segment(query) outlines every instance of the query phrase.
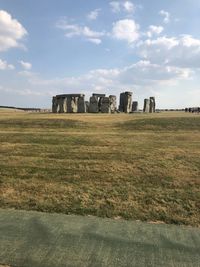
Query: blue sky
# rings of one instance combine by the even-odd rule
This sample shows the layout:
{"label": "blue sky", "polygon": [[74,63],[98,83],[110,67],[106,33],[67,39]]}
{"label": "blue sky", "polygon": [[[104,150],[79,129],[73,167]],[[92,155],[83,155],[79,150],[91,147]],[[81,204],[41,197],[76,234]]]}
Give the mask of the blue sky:
{"label": "blue sky", "polygon": [[200,21],[200,0],[145,0],[139,1],[119,0],[76,0],[72,1],[66,0],[44,0],[40,1],[26,0],[0,0],[0,105],[10,105],[26,107],[51,107],[51,99],[53,95],[63,93],[85,93],[87,100],[93,92],[119,95],[123,91],[128,90],[133,92],[134,100],[138,100],[142,109],[144,97],[156,96],[158,108],[183,108],[187,106],[200,106],[200,33],[199,29]]}

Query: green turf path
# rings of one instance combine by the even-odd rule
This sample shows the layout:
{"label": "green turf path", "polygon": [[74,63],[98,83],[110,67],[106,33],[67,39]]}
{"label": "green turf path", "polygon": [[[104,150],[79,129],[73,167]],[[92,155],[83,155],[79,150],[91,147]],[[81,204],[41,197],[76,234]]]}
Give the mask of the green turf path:
{"label": "green turf path", "polygon": [[118,220],[105,219],[93,217],[70,216],[66,215],[8,210],[4,210],[0,209],[0,264],[8,264],[12,266],[23,267],[60,267],[69,266],[80,267],[89,266],[93,267],[98,266],[136,266],[140,267],[157,266],[161,267],[166,266],[181,267],[200,266],[200,229],[196,228],[177,226],[151,224]]}

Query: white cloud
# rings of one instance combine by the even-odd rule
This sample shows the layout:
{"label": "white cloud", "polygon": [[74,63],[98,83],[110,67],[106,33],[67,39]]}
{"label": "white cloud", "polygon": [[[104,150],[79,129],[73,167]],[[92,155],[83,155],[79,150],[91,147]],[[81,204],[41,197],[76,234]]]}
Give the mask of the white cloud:
{"label": "white cloud", "polygon": [[11,64],[8,64],[7,62],[0,59],[0,70],[12,70],[16,68]]}
{"label": "white cloud", "polygon": [[124,40],[128,42],[128,43],[132,43],[136,41],[139,37],[139,25],[135,23],[135,21],[131,19],[123,19],[125,20],[120,20],[114,23],[113,25],[112,34],[114,38],[120,40]]}
{"label": "white cloud", "polygon": [[131,84],[137,84],[139,85],[144,84],[148,84],[150,85],[165,81],[175,81],[180,80],[189,79],[193,73],[190,69],[186,69],[170,66],[165,66],[157,64],[152,64],[150,61],[142,60],[136,63],[129,66],[123,69],[120,74],[120,78],[123,83],[126,84],[126,83]]}
{"label": "white cloud", "polygon": [[122,11],[129,13],[133,13],[135,10],[135,5],[130,1],[112,1],[108,4],[110,4],[111,10],[114,13],[118,13]]}
{"label": "white cloud", "polygon": [[24,69],[26,70],[30,70],[32,68],[32,64],[28,62],[25,62],[22,60],[20,61],[19,62]]}
{"label": "white cloud", "polygon": [[174,66],[186,68],[200,68],[200,39],[196,39],[190,35],[181,35],[177,37],[160,37],[156,39],[149,39],[138,43],[138,51],[139,55],[146,59],[154,63]]}
{"label": "white cloud", "polygon": [[170,22],[170,18],[171,16],[169,12],[162,10],[159,12],[160,15],[164,17],[164,18],[163,22],[166,24]]}
{"label": "white cloud", "polygon": [[[148,60],[141,60],[135,63],[122,68],[104,69],[94,69],[82,75],[74,77],[75,76],[70,76],[63,78],[53,78],[49,80],[45,80],[37,74],[26,71],[19,73],[25,77],[19,81],[23,82],[11,88],[11,91],[5,93],[10,94],[12,91],[12,95],[17,94],[25,97],[38,96],[36,102],[41,104],[43,107],[45,99],[49,99],[49,105],[51,105],[51,97],[56,94],[69,93],[84,93],[87,99],[95,92],[100,92],[108,94],[113,94],[118,97],[123,88],[134,92],[134,98],[139,98],[142,104],[144,98],[148,97],[156,92],[156,96],[161,97],[158,102],[161,103],[165,103],[166,94],[162,99],[162,92],[172,87],[177,89],[181,83],[185,84],[193,76],[193,72],[187,68],[182,68],[171,66],[166,66],[159,64],[152,63]],[[183,95],[181,90],[179,95],[177,92],[177,98],[179,99]],[[176,98],[174,101],[169,103],[176,105]],[[33,100],[30,98],[30,106]],[[41,99],[42,95],[46,98]],[[1,90],[5,91],[5,87]],[[28,103],[26,98],[25,103]],[[5,98],[9,96],[5,96]]]}
{"label": "white cloud", "polygon": [[89,27],[85,26],[81,29],[81,33],[86,37],[93,38],[98,38],[103,36],[106,34],[103,32],[99,32],[91,30]]}
{"label": "white cloud", "polygon": [[120,12],[121,8],[121,3],[116,1],[113,1],[109,3],[111,7],[111,9],[113,13],[117,13]]}
{"label": "white cloud", "polygon": [[153,35],[158,35],[162,33],[164,29],[162,26],[160,26],[150,25],[149,28],[148,33],[147,31],[147,35],[150,39]]}
{"label": "white cloud", "polygon": [[102,43],[101,39],[95,38],[89,38],[88,41],[98,45]]}
{"label": "white cloud", "polygon": [[91,30],[90,28],[86,26],[82,26],[75,24],[68,24],[68,22],[64,20],[62,20],[58,22],[56,26],[61,29],[65,31],[65,35],[67,38],[71,38],[77,36],[83,37],[87,39],[86,40],[95,44],[99,44],[103,41],[101,41],[101,37],[105,36],[105,32],[99,32]]}
{"label": "white cloud", "polygon": [[125,1],[125,3],[123,3],[123,6],[125,10],[126,11],[130,13],[134,12],[135,11],[135,7],[133,3],[129,1]]}
{"label": "white cloud", "polygon": [[32,77],[37,76],[37,74],[33,72],[27,70],[23,70],[25,71],[21,71],[17,73],[22,76],[31,78]]}
{"label": "white cloud", "polygon": [[13,19],[11,15],[7,12],[3,10],[0,10],[0,51],[5,51],[11,48],[18,47],[22,47],[22,44],[18,41],[22,40],[23,37],[27,35],[27,32],[25,28],[15,19]]}
{"label": "white cloud", "polygon": [[96,9],[92,11],[87,15],[87,18],[90,20],[96,20],[98,17],[101,10],[102,9]]}
{"label": "white cloud", "polygon": [[29,77],[29,82],[36,87],[40,86],[45,87],[51,90],[56,87],[62,89],[56,93],[61,93],[65,91],[72,90],[69,92],[86,92],[86,90],[90,94],[94,91],[101,88],[101,92],[108,90],[113,90],[120,93],[121,88],[131,88],[137,86],[145,86],[143,85],[153,86],[166,83],[177,83],[177,81],[186,80],[190,78],[193,74],[192,70],[185,68],[181,68],[170,66],[165,66],[157,64],[152,64],[150,61],[142,60],[134,64],[127,66],[123,68],[107,69],[100,69],[92,70],[85,74],[77,77],[68,77],[61,79],[43,80],[36,76]]}
{"label": "white cloud", "polygon": [[39,91],[34,91],[30,89],[22,89],[10,88],[0,87],[0,91],[13,94],[24,96],[39,96],[48,95],[48,93]]}

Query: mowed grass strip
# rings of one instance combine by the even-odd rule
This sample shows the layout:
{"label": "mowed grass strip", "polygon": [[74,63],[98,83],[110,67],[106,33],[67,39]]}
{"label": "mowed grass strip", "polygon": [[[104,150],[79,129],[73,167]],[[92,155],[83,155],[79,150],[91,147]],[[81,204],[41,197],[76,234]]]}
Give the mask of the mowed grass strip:
{"label": "mowed grass strip", "polygon": [[181,113],[171,113],[126,115],[122,114],[112,115],[72,114],[55,114],[10,113],[0,113],[0,207],[5,208],[11,208],[52,212],[57,212],[69,214],[95,215],[104,217],[132,219],[146,221],[161,221],[166,223],[183,224],[195,226],[200,226],[200,116]]}

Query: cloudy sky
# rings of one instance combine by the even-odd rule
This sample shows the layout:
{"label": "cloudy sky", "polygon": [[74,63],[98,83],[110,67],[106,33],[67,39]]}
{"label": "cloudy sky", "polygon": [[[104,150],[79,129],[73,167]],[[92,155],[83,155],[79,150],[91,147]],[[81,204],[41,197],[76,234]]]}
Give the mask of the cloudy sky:
{"label": "cloudy sky", "polygon": [[156,96],[158,108],[182,108],[186,106],[200,106],[200,0],[135,0],[131,1],[123,0],[73,0],[0,0],[0,105],[10,105],[26,107],[51,107],[51,99],[52,95],[63,93],[85,93],[87,99],[93,92],[119,95],[120,92],[127,90],[134,92],[134,100],[138,100],[141,108],[143,103],[143,99],[152,96]]}

